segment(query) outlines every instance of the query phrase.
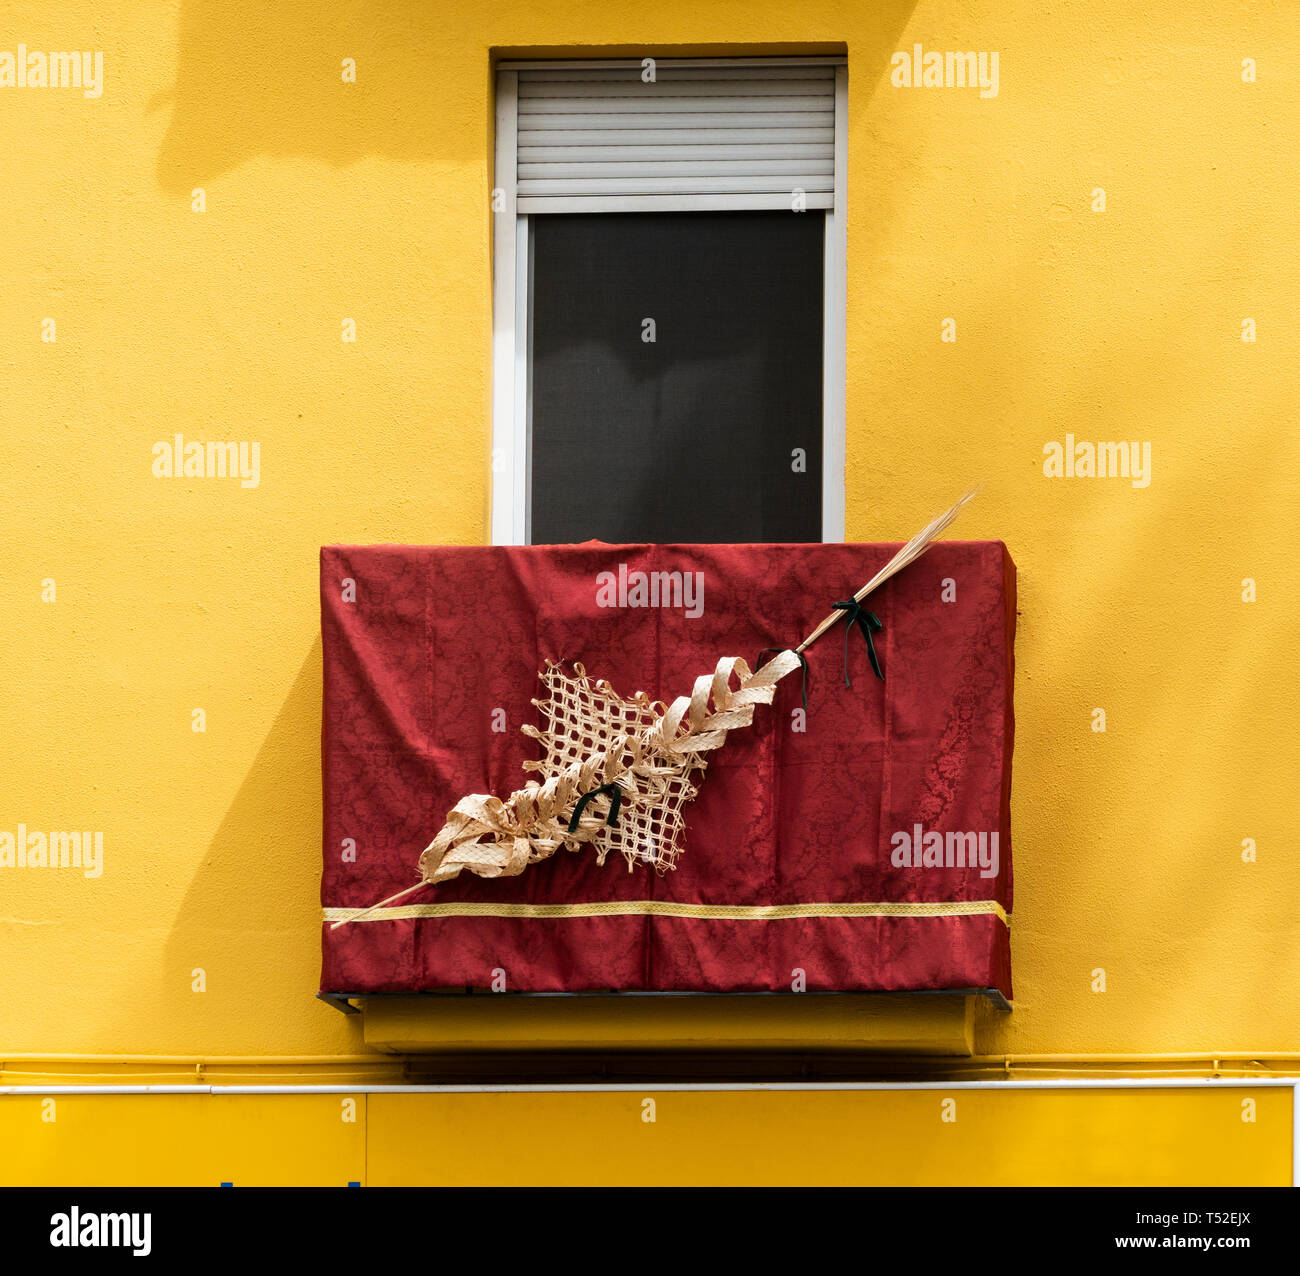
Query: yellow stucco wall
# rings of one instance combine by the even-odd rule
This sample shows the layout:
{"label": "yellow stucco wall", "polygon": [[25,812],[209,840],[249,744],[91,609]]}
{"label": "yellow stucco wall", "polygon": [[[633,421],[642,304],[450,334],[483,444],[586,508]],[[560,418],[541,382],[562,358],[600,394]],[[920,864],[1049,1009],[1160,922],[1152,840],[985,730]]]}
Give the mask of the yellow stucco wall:
{"label": "yellow stucco wall", "polygon": [[1290,1185],[1292,1170],[1292,1088],[1283,1086],[1197,1084],[1197,1088],[1068,1089],[910,1088],[902,1090],[787,1089],[720,1092],[662,1088],[504,1093],[317,1091],[308,1094],[205,1092],[93,1095],[24,1088],[0,1100],[0,1185],[314,1185],[414,1186],[531,1185],[1038,1185]]}
{"label": "yellow stucco wall", "polygon": [[[1300,1050],[1300,865],[1291,831],[1298,754],[1293,533],[1300,513],[1294,155],[1300,150],[1300,11],[1288,3],[1188,0],[1176,5],[900,3],[615,2],[277,5],[241,0],[0,6],[0,48],[103,49],[105,90],[0,89],[0,463],[4,474],[0,586],[0,827],[103,830],[104,873],[0,872],[0,1053],[304,1056],[359,1053],[360,1026],[313,1000],[318,970],[319,721],[318,546],[333,542],[475,543],[488,535],[491,55],[496,47],[648,53],[847,49],[849,62],[848,537],[901,540],[973,480],[984,483],[960,534],[1006,540],[1021,571],[1014,784],[1016,1012],[982,1031],[986,1053],[1282,1052]],[[913,46],[999,52],[1000,93],[891,87],[888,56]],[[173,436],[259,442],[261,483],[153,478],[152,447]],[[1151,442],[1152,483],[1044,477],[1043,444],[1077,438]]]}

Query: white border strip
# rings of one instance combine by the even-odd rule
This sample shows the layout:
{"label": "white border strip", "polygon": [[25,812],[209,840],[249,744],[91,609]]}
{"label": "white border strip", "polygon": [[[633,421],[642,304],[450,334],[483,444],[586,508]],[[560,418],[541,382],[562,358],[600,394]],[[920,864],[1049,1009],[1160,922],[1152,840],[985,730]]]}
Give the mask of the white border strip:
{"label": "white border strip", "polygon": [[493,361],[492,378],[492,431],[489,463],[491,540],[494,545],[521,545],[526,537],[518,516],[524,508],[524,477],[527,465],[519,457],[527,442],[520,433],[517,395],[527,387],[516,386],[522,349],[517,348],[517,287],[518,256],[516,207],[517,117],[517,75],[505,71],[496,77],[494,188],[502,192],[503,210],[493,211],[492,306]]}
{"label": "white border strip", "polygon": [[841,543],[846,537],[847,432],[846,404],[847,382],[847,239],[848,105],[847,67],[841,66],[835,70],[834,105],[834,180],[833,205],[825,215],[823,306],[822,540],[826,543]]}

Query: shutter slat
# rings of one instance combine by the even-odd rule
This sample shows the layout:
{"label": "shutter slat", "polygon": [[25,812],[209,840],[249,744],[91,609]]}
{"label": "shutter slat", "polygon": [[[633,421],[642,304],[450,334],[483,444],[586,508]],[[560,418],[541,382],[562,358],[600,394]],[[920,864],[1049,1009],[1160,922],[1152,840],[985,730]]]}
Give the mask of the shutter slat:
{"label": "shutter slat", "polygon": [[520,180],[518,184],[518,195],[582,195],[656,193],[728,193],[749,192],[790,193],[797,189],[808,191],[832,191],[834,179],[830,176],[806,174],[806,175],[672,177],[652,177],[581,179],[577,178]]}
{"label": "shutter slat", "polygon": [[744,113],[756,110],[796,114],[813,112],[828,113],[826,98],[822,93],[792,96],[748,97],[709,96],[669,96],[640,100],[622,97],[598,98],[538,98],[518,101],[519,120],[538,115],[583,115],[634,114],[638,116],[703,112],[713,113]]}
{"label": "shutter slat", "polygon": [[635,145],[663,146],[738,145],[748,143],[774,145],[783,143],[823,145],[834,149],[834,126],[812,128],[679,128],[577,129],[538,129],[520,130],[518,134],[521,155],[525,147],[558,146],[608,146],[612,143]]}
{"label": "shutter slat", "polygon": [[793,127],[821,130],[833,136],[833,114],[829,112],[792,113],[752,111],[747,113],[652,114],[644,113],[609,115],[538,115],[520,118],[520,136],[537,131],[600,130],[620,131],[628,129],[692,130],[698,128],[740,128],[766,130]]}
{"label": "shutter slat", "polygon": [[[786,66],[762,68],[739,65],[704,67],[668,67],[661,64],[656,68],[656,81],[660,83],[696,80],[719,82],[734,80],[762,83],[765,77],[783,80],[806,80],[833,81],[835,68],[828,66]],[[639,64],[634,67],[609,67],[593,69],[562,69],[526,70],[518,72],[520,92],[535,84],[559,83],[641,82],[642,68]]]}
{"label": "shutter slat", "polygon": [[[752,192],[737,193],[675,194],[642,193],[635,195],[568,196],[536,195],[520,195],[515,206],[520,214],[569,213],[587,211],[603,213],[665,211],[731,211],[765,209],[791,211],[791,193],[785,191],[774,193]],[[809,191],[803,204],[808,210],[833,209],[835,193]]]}
{"label": "shutter slat", "polygon": [[830,66],[727,66],[662,67],[653,82],[642,82],[639,67],[555,68],[518,72],[517,194],[521,208],[635,206],[639,196],[658,208],[677,195],[690,205],[713,198],[726,203],[751,196],[765,207],[789,206],[791,192],[802,189],[822,207],[833,201],[835,158],[835,70]]}
{"label": "shutter slat", "polygon": [[[604,161],[622,162],[640,160],[650,163],[669,160],[799,159],[834,160],[833,138],[817,143],[788,142],[784,144],[755,143],[751,144],[728,144],[720,142],[709,144],[582,145],[520,144],[518,152],[519,164],[551,162],[558,163]],[[603,142],[609,141],[608,135],[602,134]]]}
{"label": "shutter slat", "polygon": [[692,160],[668,159],[656,161],[549,163],[526,163],[522,157],[517,169],[520,185],[532,179],[572,177],[584,178],[644,176],[648,178],[682,176],[806,175],[831,176],[834,170],[833,158],[821,160],[798,159],[754,160]]}
{"label": "shutter slat", "polygon": [[825,86],[815,81],[773,79],[761,82],[738,80],[719,81],[715,80],[667,81],[645,84],[635,81],[599,83],[569,83],[546,85],[519,85],[518,99],[520,103],[552,100],[631,99],[650,102],[665,98],[694,99],[704,97],[784,97],[825,96]]}

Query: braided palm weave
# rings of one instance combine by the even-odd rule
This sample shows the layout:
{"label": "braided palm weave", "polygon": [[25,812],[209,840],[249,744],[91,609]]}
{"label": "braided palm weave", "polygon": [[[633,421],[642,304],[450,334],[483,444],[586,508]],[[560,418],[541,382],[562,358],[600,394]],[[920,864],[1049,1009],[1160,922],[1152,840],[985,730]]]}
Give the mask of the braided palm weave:
{"label": "braided palm weave", "polygon": [[[535,702],[547,720],[544,729],[526,726],[522,730],[542,743],[545,757],[524,767],[544,775],[504,799],[476,794],[459,801],[418,862],[423,882],[439,883],[467,871],[483,877],[513,876],[559,850],[592,846],[601,865],[612,850],[622,854],[631,870],[638,861],[661,872],[675,866],[685,805],[698,793],[692,778],[707,767],[708,754],[725,744],[729,730],[750,725],[756,705],[772,703],[777,682],[801,663],[794,651],[785,651],[753,673],[741,657],[723,657],[713,673],[696,679],[691,695],[677,698],[670,707],[650,700],[643,691],[625,701],[603,680],[592,682],[578,663],[571,677],[554,661],[539,675],[548,696]],[[615,822],[609,820],[612,797],[602,794],[586,806],[572,831],[569,824],[581,796],[610,783],[618,786],[621,800]]]}

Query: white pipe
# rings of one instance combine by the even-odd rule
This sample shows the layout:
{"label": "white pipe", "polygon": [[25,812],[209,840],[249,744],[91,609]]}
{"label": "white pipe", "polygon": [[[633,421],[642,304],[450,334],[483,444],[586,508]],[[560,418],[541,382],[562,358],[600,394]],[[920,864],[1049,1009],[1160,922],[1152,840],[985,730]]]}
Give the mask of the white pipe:
{"label": "white pipe", "polygon": [[[56,1085],[42,1084],[0,1087],[0,1096],[91,1094],[114,1095],[142,1094],[281,1095],[312,1094],[484,1094],[715,1092],[894,1091],[1003,1089],[1007,1090],[1167,1089],[1287,1087],[1300,1091],[1300,1078],[1262,1077],[1258,1078],[1208,1078],[1024,1079],[935,1082],[682,1082],[460,1085],[456,1084],[392,1085],[373,1084],[343,1085],[334,1084],[244,1085],[201,1084],[121,1085]],[[1296,1103],[1297,1156],[1300,1152],[1300,1102]]]}

